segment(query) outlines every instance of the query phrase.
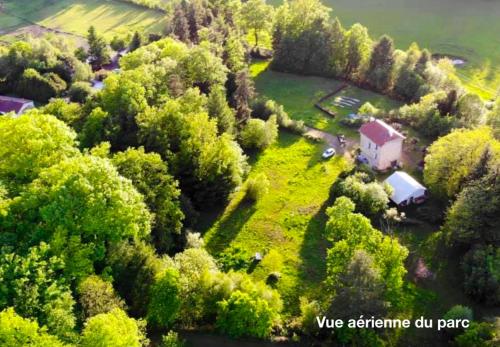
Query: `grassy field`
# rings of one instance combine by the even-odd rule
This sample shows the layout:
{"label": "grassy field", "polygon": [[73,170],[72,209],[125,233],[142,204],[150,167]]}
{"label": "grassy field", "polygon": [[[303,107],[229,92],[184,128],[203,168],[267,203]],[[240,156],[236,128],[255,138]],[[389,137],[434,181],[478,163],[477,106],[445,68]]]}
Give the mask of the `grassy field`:
{"label": "grassy field", "polygon": [[[500,1],[482,0],[342,0],[322,0],[324,4],[333,8],[332,15],[340,18],[345,26],[349,26],[357,22],[361,23],[369,28],[372,37],[377,37],[386,33],[395,39],[396,45],[400,48],[406,48],[413,42],[417,42],[420,46],[429,48],[432,52],[455,55],[467,59],[469,64],[457,71],[469,87],[487,97],[494,96],[500,84],[500,5]],[[270,0],[269,2],[276,5],[281,3],[281,0]]]}
{"label": "grassy field", "polygon": [[307,125],[336,134],[340,130],[349,135],[357,137],[357,131],[351,129],[343,128],[339,125],[339,119],[350,113],[356,112],[358,107],[368,101],[378,108],[389,110],[401,106],[400,103],[385,96],[365,90],[351,86],[341,91],[338,95],[348,96],[356,98],[361,101],[356,107],[350,108],[345,108],[337,107],[331,104],[334,98],[328,99],[323,103],[339,115],[336,118],[329,117],[313,106],[319,99],[341,85],[342,82],[332,79],[317,77],[311,77],[277,72],[269,70],[266,62],[259,62],[251,65],[251,73],[255,80],[256,88],[259,93],[284,105],[286,110],[294,120],[303,120]]}
{"label": "grassy field", "polygon": [[5,0],[5,13],[0,13],[0,33],[4,35],[3,39],[9,39],[4,36],[13,33],[24,32],[23,27],[29,31],[33,23],[46,27],[77,35],[85,35],[90,25],[94,25],[98,32],[109,38],[118,33],[127,33],[141,28],[147,32],[161,32],[165,25],[163,14],[157,11],[147,10],[127,3],[111,0],[106,1],[98,0],[33,0],[27,1]]}
{"label": "grassy field", "polygon": [[263,173],[267,176],[271,184],[268,194],[254,204],[242,200],[244,192],[237,192],[223,213],[205,235],[208,250],[213,254],[217,255],[235,248],[240,248],[250,255],[260,251],[266,254],[262,262],[250,271],[255,278],[264,281],[271,272],[278,271],[283,275],[276,285],[286,303],[291,304],[286,306],[288,311],[297,309],[298,296],[320,289],[319,282],[323,279],[325,272],[325,242],[322,236],[326,217],[324,211],[329,195],[329,189],[340,173],[348,165],[342,157],[338,156],[328,161],[323,161],[320,156],[326,145],[311,142],[299,136],[282,131],[278,142],[255,158],[250,176]]}

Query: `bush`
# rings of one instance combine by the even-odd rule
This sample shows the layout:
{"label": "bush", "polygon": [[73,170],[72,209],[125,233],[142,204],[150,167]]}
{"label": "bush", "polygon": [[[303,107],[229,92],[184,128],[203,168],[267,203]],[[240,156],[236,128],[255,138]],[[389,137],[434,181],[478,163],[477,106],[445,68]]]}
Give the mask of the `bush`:
{"label": "bush", "polygon": [[245,185],[245,197],[249,200],[255,202],[262,198],[268,192],[270,184],[269,180],[265,174],[261,173],[252,178],[248,179]]}
{"label": "bush", "polygon": [[160,347],[184,347],[185,345],[185,341],[180,338],[179,337],[178,333],[177,333],[173,331],[169,331],[167,335],[162,336],[162,341]]}
{"label": "bush", "polygon": [[[472,323],[473,318],[473,314],[472,310],[468,307],[460,305],[454,305],[443,317],[443,319],[448,320],[467,320]],[[456,335],[463,330],[461,329],[445,329],[452,335]]]}
{"label": "bush", "polygon": [[88,97],[90,94],[91,96],[92,90],[90,84],[86,82],[75,82],[70,88],[68,92],[69,97],[72,102],[84,103]]}
{"label": "bush", "polygon": [[268,120],[272,115],[276,116],[278,125],[282,128],[287,129],[293,132],[298,134],[302,134],[306,132],[306,128],[303,121],[298,121],[292,120],[289,116],[285,111],[282,105],[277,104],[274,100],[268,100],[258,99],[252,106],[252,116],[258,118],[265,120]]}
{"label": "bush", "polygon": [[482,323],[472,322],[470,326],[466,329],[464,333],[456,337],[454,341],[457,347],[490,347],[496,346],[495,341],[491,340],[495,338],[495,334],[494,327],[489,323],[484,322]]}
{"label": "bush", "polygon": [[235,270],[239,270],[245,268],[249,266],[251,262],[251,254],[245,250],[237,246],[232,247],[220,254],[218,261],[224,271]]}
{"label": "bush", "polygon": [[240,133],[240,137],[242,146],[248,149],[264,149],[266,148],[276,141],[278,134],[278,127],[275,114],[266,121],[259,119],[250,119],[244,127]]}

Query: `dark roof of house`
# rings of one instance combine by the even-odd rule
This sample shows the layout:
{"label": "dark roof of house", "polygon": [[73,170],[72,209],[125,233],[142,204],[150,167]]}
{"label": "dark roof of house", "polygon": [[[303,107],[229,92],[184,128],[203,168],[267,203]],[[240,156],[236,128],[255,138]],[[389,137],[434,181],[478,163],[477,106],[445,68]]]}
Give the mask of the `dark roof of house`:
{"label": "dark roof of house", "polygon": [[5,96],[0,96],[0,113],[7,113],[12,112],[19,113],[25,105],[33,102],[33,101],[25,99]]}
{"label": "dark roof of house", "polygon": [[404,136],[393,128],[381,120],[376,119],[362,125],[359,131],[364,135],[368,137],[371,141],[380,146],[384,145],[386,143],[398,138],[405,139],[405,136]]}

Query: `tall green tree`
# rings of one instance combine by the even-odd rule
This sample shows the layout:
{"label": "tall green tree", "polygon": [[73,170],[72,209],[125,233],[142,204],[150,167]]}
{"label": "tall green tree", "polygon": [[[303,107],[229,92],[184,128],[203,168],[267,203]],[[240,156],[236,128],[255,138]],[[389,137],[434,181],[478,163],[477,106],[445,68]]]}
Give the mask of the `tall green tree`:
{"label": "tall green tree", "polygon": [[27,249],[43,241],[49,243],[53,252],[61,257],[65,263],[64,271],[68,279],[78,279],[94,272],[94,263],[105,259],[106,250],[110,245],[125,239],[144,239],[150,234],[150,214],[141,196],[129,181],[120,176],[111,163],[106,159],[86,155],[67,159],[43,171],[38,178],[29,185],[19,199],[11,205],[11,213],[1,221],[5,237],[20,250]]}
{"label": "tall green tree", "polygon": [[371,40],[370,40],[367,29],[356,22],[350,29],[347,34],[347,64],[344,73],[346,77],[356,79],[369,59],[370,55]]}
{"label": "tall green tree", "polygon": [[102,37],[98,35],[94,26],[90,26],[88,32],[87,36],[87,40],[89,47],[89,55],[93,63],[99,66],[109,63],[110,57],[108,47],[106,41]]}
{"label": "tall green tree", "polygon": [[42,170],[60,162],[64,159],[74,157],[79,153],[76,147],[76,134],[66,124],[52,116],[44,114],[28,114],[17,118],[11,117],[0,117],[0,161],[0,179],[9,191],[15,193],[22,189],[22,186],[34,180]]}
{"label": "tall green tree", "polygon": [[367,83],[377,90],[382,91],[386,91],[392,86],[395,61],[394,54],[394,44],[392,39],[384,34],[374,46],[371,54],[370,61],[366,75]]}
{"label": "tall green tree", "polygon": [[138,347],[147,346],[149,342],[145,336],[145,326],[143,322],[128,317],[126,313],[119,309],[114,309],[108,313],[102,313],[88,319],[85,324],[82,334],[80,345],[83,347],[93,347],[97,346],[108,347]]}
{"label": "tall green tree", "polygon": [[153,215],[153,222],[152,235],[154,244],[159,252],[165,252],[169,250],[174,246],[173,241],[180,233],[184,216],[181,210],[179,201],[180,193],[178,186],[178,182],[169,174],[167,166],[158,154],[154,153],[146,153],[142,147],[138,149],[128,149],[127,151],[118,153],[113,157],[113,163],[117,168],[119,173],[123,176],[130,179],[138,191],[144,196],[144,200]]}
{"label": "tall green tree", "polygon": [[244,28],[248,31],[253,32],[255,43],[254,47],[259,48],[259,36],[262,31],[270,30],[272,22],[273,16],[273,12],[274,8],[271,6],[266,4],[266,0],[249,0],[242,5],[241,12],[241,17]]}

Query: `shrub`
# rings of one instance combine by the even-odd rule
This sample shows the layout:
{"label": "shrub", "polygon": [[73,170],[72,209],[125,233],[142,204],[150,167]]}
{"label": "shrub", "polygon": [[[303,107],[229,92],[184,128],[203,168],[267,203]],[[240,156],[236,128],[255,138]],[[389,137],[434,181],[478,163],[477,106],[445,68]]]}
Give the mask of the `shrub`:
{"label": "shrub", "polygon": [[492,305],[498,305],[500,302],[500,285],[499,281],[500,275],[500,249],[491,245],[486,246],[478,246],[472,249],[465,255],[463,263],[463,269],[465,278],[464,282],[465,292],[475,300],[481,302],[485,302]]}
{"label": "shrub", "polygon": [[162,341],[160,347],[184,347],[185,345],[185,341],[181,339],[177,333],[173,331],[169,331],[168,334],[167,334],[162,337]]}
{"label": "shrub", "polygon": [[240,133],[240,137],[242,146],[248,149],[264,149],[266,148],[276,141],[278,134],[278,127],[276,117],[277,116],[273,115],[266,121],[259,119],[250,119],[244,127]]}
{"label": "shrub", "polygon": [[249,266],[251,262],[251,254],[245,250],[237,246],[232,247],[220,254],[218,261],[224,271],[235,270],[239,270],[245,268]]}
{"label": "shrub", "polygon": [[90,94],[91,96],[92,90],[90,84],[86,82],[76,82],[69,88],[68,93],[69,97],[72,102],[84,103],[88,97]]}
{"label": "shrub", "polygon": [[256,202],[264,196],[268,192],[270,184],[269,180],[265,174],[261,173],[252,178],[248,179],[245,185],[245,196],[248,200]]}
{"label": "shrub", "polygon": [[495,330],[492,324],[484,322],[482,323],[472,322],[470,326],[465,331],[465,332],[455,338],[454,343],[459,347],[491,347],[496,345],[494,340],[491,340],[495,338]]}
{"label": "shrub", "polygon": [[16,93],[23,97],[44,103],[49,101],[47,100],[58,95],[67,88],[66,82],[54,73],[49,73],[42,75],[37,71],[33,69],[26,69],[22,75],[16,86]]}

